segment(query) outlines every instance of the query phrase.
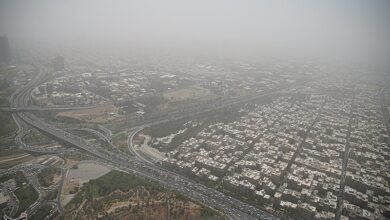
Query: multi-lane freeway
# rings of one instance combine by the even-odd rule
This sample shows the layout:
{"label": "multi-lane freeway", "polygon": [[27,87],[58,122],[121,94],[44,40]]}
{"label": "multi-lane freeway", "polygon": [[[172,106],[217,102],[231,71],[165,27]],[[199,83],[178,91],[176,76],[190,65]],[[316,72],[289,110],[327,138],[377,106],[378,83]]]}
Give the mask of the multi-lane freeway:
{"label": "multi-lane freeway", "polygon": [[[80,137],[50,124],[30,113],[21,112],[13,113],[14,120],[18,122],[19,133],[23,132],[24,128],[21,124],[20,120],[60,141],[68,143],[92,155],[98,160],[105,163],[110,166],[123,171],[135,174],[159,183],[165,187],[179,192],[197,201],[210,207],[224,212],[230,219],[279,219],[279,218],[248,204],[224,194],[214,189],[209,188],[199,183],[193,181],[185,177],[140,160],[136,160],[115,152],[111,152],[107,150],[100,149],[99,146],[92,144]],[[27,107],[30,102],[30,93],[33,87],[43,78],[45,71],[41,71],[36,78],[31,81],[24,87],[17,90],[10,98],[12,108]],[[147,122],[148,125],[153,124],[152,120]]]}
{"label": "multi-lane freeway", "polygon": [[222,193],[199,184],[177,174],[172,173],[142,161],[131,160],[121,155],[111,155],[102,153],[97,150],[97,146],[92,145],[83,139],[77,136],[49,124],[30,113],[18,113],[23,120],[32,126],[61,140],[88,152],[107,163],[122,170],[140,175],[146,178],[154,180],[167,187],[180,192],[195,200],[217,209],[222,210],[234,219],[250,219],[254,217],[264,219],[277,219],[277,218],[254,207],[227,196]]}
{"label": "multi-lane freeway", "polygon": [[2,107],[1,106],[0,111],[7,112],[22,112],[41,111],[61,111],[74,110],[89,109],[97,107],[98,106],[93,106],[67,107],[47,107],[31,106],[28,106],[24,107]]}

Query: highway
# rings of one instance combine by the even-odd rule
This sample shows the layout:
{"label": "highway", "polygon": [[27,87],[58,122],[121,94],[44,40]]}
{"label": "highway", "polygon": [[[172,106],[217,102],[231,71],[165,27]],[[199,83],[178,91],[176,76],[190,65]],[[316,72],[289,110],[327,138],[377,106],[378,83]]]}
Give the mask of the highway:
{"label": "highway", "polygon": [[348,129],[346,139],[345,149],[342,166],[342,170],[340,182],[340,186],[339,193],[337,199],[337,203],[335,216],[335,220],[340,220],[342,215],[343,205],[343,201],[345,189],[346,172],[347,168],[350,151],[350,139],[352,129],[352,125],[354,122],[354,117],[355,113],[354,112],[356,107],[355,106],[355,93],[353,93],[353,97],[351,107],[351,112],[348,124]]}
{"label": "highway", "polygon": [[75,110],[88,109],[98,107],[96,106],[89,106],[71,107],[47,107],[31,106],[28,106],[24,107],[2,107],[1,106],[0,111],[7,112],[21,112],[40,111],[60,111]]}
{"label": "highway", "polygon": [[[37,117],[31,113],[18,112],[13,114],[14,119],[17,118],[16,121],[20,122],[18,118],[22,119],[24,123],[26,123],[39,130],[57,139],[70,144],[96,157],[101,162],[107,163],[111,166],[123,171],[135,174],[159,183],[163,186],[172,190],[177,191],[187,196],[192,199],[215,209],[223,211],[230,219],[279,219],[279,218],[248,204],[226,195],[214,189],[209,188],[203,185],[193,181],[185,177],[140,160],[134,160],[122,154],[109,151],[103,151],[98,146],[91,144],[82,138],[76,135],[70,133],[52,125]],[[11,107],[26,107],[30,102],[30,98],[29,93],[34,85],[42,79],[45,71],[41,71],[38,76],[24,87],[17,90],[10,98],[11,103]],[[19,129],[19,133],[23,133],[23,126],[18,124]],[[149,121],[147,125],[153,124],[156,122]],[[238,100],[233,103],[236,104],[244,100]],[[216,106],[209,111],[220,107]],[[169,117],[166,121],[170,120]]]}
{"label": "highway", "polygon": [[56,197],[57,202],[56,203],[58,212],[61,214],[65,211],[64,210],[61,204],[61,197],[62,191],[66,176],[66,170],[63,168],[61,168],[61,178],[58,189],[57,198]]}
{"label": "highway", "polygon": [[[40,69],[40,70],[37,76],[24,86],[19,88],[12,93],[9,99],[10,104],[12,108],[25,107],[29,105],[31,101],[30,93],[33,87],[37,85],[45,76],[48,70],[44,69]],[[60,153],[54,150],[43,149],[39,147],[35,147],[28,145],[22,141],[23,137],[30,131],[24,120],[24,114],[13,112],[12,116],[16,124],[18,129],[15,138],[15,143],[18,145],[23,147],[23,149],[29,152],[40,153]],[[23,171],[30,184],[34,187],[38,194],[38,200],[33,203],[26,211],[30,215],[34,213],[44,202],[42,194],[47,192],[53,190],[53,188],[49,188],[45,189],[40,186],[35,176],[30,174],[32,172],[25,172],[25,168],[18,168]],[[12,172],[12,168],[7,171]],[[61,206],[58,203],[57,206]]]}
{"label": "highway", "polygon": [[140,161],[144,161],[146,163],[150,164],[154,166],[154,163],[148,160],[138,153],[138,151],[134,148],[133,141],[135,135],[139,132],[145,128],[145,126],[140,126],[131,131],[129,135],[127,140],[128,146],[129,151],[136,156],[136,158],[140,159]]}
{"label": "highway", "polygon": [[[136,134],[145,127],[139,127],[131,132],[128,137],[128,145],[129,151],[136,155],[139,160],[143,165],[149,167],[145,169],[151,169],[151,167],[155,170],[162,172],[165,177],[166,181],[161,182],[162,185],[167,185],[167,187],[171,189],[175,189],[176,188],[169,185],[179,183],[176,189],[182,190],[181,192],[189,197],[194,199],[193,191],[197,188],[201,190],[200,197],[196,198],[195,199],[208,206],[213,207],[217,201],[219,204],[223,199],[227,204],[217,208],[224,211],[231,219],[277,219],[279,218],[270,215],[270,214],[251,206],[244,203],[239,200],[229,196],[227,196],[220,192],[216,190],[208,188],[203,185],[196,182],[185,177],[155,165],[155,164],[141,156],[134,148],[133,143],[133,139]],[[213,198],[208,198],[203,194],[209,194],[210,192]],[[239,212],[234,209],[243,209],[244,211]],[[186,186],[183,188],[182,188],[184,184]],[[192,189],[193,186],[195,189]],[[174,180],[172,183],[172,179]]]}
{"label": "highway", "polygon": [[149,179],[153,180],[173,190],[178,191],[191,198],[218,210],[222,210],[226,213],[232,213],[231,216],[234,219],[236,215],[241,219],[254,219],[258,218],[263,219],[279,219],[261,210],[225,195],[222,193],[213,189],[208,188],[203,185],[190,180],[187,178],[147,163],[142,161],[130,160],[126,157],[121,155],[107,154],[101,153],[97,148],[78,136],[72,134],[48,124],[30,113],[18,113],[24,121],[34,127],[59,139],[88,152],[107,163],[120,169],[128,172],[137,174]]}
{"label": "highway", "polygon": [[[102,141],[111,145],[112,145],[111,140],[111,138],[106,136],[106,134],[104,134],[101,132],[97,130],[89,128],[72,128],[70,129],[66,129],[68,130],[85,131],[91,134],[96,137]],[[111,146],[114,147],[116,146]]]}

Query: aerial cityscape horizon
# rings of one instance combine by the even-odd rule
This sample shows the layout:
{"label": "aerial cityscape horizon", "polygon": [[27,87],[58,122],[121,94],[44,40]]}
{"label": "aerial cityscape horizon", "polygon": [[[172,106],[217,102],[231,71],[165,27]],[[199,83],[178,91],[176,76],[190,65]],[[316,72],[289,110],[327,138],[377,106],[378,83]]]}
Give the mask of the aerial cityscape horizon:
{"label": "aerial cityscape horizon", "polygon": [[384,0],[276,1],[258,0],[168,1],[48,0],[5,0],[0,2],[0,219],[72,219],[225,220],[377,220],[390,219],[390,45],[390,2]]}

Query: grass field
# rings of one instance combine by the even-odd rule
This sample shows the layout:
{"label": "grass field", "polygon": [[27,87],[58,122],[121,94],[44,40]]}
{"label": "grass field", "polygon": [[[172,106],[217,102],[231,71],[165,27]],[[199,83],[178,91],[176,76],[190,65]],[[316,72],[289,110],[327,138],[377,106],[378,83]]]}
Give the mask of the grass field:
{"label": "grass field", "polygon": [[130,153],[128,149],[128,145],[127,141],[128,135],[125,133],[120,133],[122,134],[115,135],[112,139],[113,144],[116,146],[122,151],[126,153],[127,153],[131,154]]}

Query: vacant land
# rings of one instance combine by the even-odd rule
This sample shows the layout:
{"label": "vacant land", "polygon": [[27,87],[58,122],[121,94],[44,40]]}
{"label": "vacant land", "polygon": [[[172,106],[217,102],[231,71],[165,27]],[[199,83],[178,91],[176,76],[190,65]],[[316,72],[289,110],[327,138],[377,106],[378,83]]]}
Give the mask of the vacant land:
{"label": "vacant land", "polygon": [[74,163],[70,166],[73,168],[69,170],[66,176],[65,183],[62,192],[62,199],[61,204],[66,205],[74,196],[83,185],[83,184],[93,179],[103,176],[111,170],[109,168],[93,163],[82,163],[78,164]]}
{"label": "vacant land", "polygon": [[69,179],[80,180],[81,184],[82,184],[89,181],[89,180],[97,178],[109,172],[111,170],[110,169],[106,167],[92,162],[87,162],[89,163],[81,163],[77,165],[77,169],[71,169],[67,175],[67,179]]}
{"label": "vacant land", "polygon": [[106,104],[108,105],[103,105],[91,108],[85,109],[76,110],[60,112],[55,116],[58,118],[67,118],[73,120],[86,122],[95,123],[104,123],[110,121],[112,118],[111,114],[113,113],[117,113],[118,112],[118,108],[111,104]]}
{"label": "vacant land", "polygon": [[95,219],[99,218],[110,219],[166,219],[169,215],[169,219],[224,219],[219,214],[192,201],[178,194],[171,192],[167,192],[156,184],[139,178],[133,175],[127,174],[117,171],[113,171],[103,176],[84,185],[81,190],[66,207],[65,219]]}

